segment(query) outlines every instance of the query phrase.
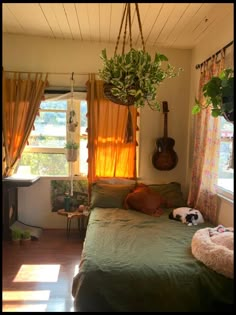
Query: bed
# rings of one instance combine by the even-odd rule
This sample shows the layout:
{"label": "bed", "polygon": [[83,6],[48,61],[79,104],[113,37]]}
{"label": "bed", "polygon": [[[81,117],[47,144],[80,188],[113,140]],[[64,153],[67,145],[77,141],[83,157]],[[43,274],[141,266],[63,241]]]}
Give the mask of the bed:
{"label": "bed", "polygon": [[101,198],[106,204],[99,208],[95,202],[90,214],[88,226],[78,273],[73,279],[72,292],[76,311],[107,312],[140,312],[144,311],[151,312],[175,312],[220,311],[230,311],[233,304],[233,280],[215,272],[196,259],[191,252],[191,241],[195,231],[210,225],[206,223],[196,226],[188,226],[177,221],[170,220],[168,216],[172,208],[165,208],[161,217],[154,217],[141,212],[119,207],[109,207],[109,202]]}

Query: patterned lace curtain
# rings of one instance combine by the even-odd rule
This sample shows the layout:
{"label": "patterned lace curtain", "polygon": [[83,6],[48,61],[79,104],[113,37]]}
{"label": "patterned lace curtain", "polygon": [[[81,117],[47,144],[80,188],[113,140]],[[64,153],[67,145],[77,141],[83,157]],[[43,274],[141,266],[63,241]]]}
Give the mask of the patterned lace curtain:
{"label": "patterned lace curtain", "polygon": [[[208,107],[195,116],[193,160],[192,171],[189,195],[188,196],[188,202],[189,206],[199,209],[202,213],[205,219],[215,224],[217,217],[217,203],[216,186],[218,178],[218,167],[220,143],[220,118],[216,118],[212,117],[210,108]],[[219,74],[224,69],[224,54],[222,50],[220,60],[217,60],[217,57],[213,57],[210,62],[204,63],[201,70],[199,85],[199,91],[198,95],[201,105],[204,106],[206,101],[203,95],[202,89],[205,83],[208,82],[211,77]]]}

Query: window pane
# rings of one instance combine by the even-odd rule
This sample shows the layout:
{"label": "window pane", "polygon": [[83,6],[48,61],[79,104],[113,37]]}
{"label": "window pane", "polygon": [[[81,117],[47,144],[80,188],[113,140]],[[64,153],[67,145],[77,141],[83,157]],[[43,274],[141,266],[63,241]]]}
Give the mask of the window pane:
{"label": "window pane", "polygon": [[29,145],[35,147],[64,147],[66,140],[66,112],[44,112],[40,111],[40,116],[37,116],[34,125],[36,130],[32,130],[29,140]]}
{"label": "window pane", "polygon": [[80,135],[87,135],[87,130],[86,132],[87,126],[87,116],[86,118],[87,110],[87,101],[81,101],[80,104],[81,108],[80,106]]}
{"label": "window pane", "polygon": [[81,175],[87,175],[88,171],[88,165],[87,161],[88,157],[87,140],[85,140],[81,139],[80,144],[80,171]]}
{"label": "window pane", "polygon": [[[80,143],[80,154],[78,157],[80,163],[74,163],[74,173],[86,176],[88,171],[88,166],[87,161],[88,157],[87,142],[87,116],[87,100],[74,100],[73,104],[76,116],[80,118],[80,132],[68,132],[67,128],[68,110],[71,110],[71,100],[63,100],[51,101],[49,100],[41,102],[40,108],[40,116],[37,116],[34,125],[35,128],[31,132],[29,139],[29,146],[27,146],[22,155],[16,172],[26,174],[30,174],[42,176],[68,176],[69,165],[66,159],[66,155],[56,149],[60,148],[60,149],[64,148],[68,137],[76,142]],[[38,149],[33,151],[33,148],[37,148]]]}
{"label": "window pane", "polygon": [[67,101],[65,100],[51,101],[47,100],[49,101],[42,101],[40,105],[40,109],[52,109],[63,110],[67,110]]}
{"label": "window pane", "polygon": [[28,152],[24,152],[21,157],[20,161],[19,166],[29,166],[30,168],[30,173],[33,175],[50,176],[57,176],[59,175],[64,176],[68,175],[68,163],[66,160],[65,154],[32,153]]}
{"label": "window pane", "polygon": [[228,122],[222,117],[221,118],[221,135],[220,154],[219,159],[218,180],[218,185],[224,189],[228,190],[233,192],[233,181],[234,171],[232,167],[230,167],[230,162],[232,151],[233,131],[233,127],[234,127],[232,123]]}

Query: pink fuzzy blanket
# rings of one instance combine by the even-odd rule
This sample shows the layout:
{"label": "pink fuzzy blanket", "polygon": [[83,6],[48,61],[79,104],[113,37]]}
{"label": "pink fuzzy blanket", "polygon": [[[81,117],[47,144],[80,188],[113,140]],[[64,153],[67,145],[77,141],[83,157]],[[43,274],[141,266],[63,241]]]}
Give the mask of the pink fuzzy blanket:
{"label": "pink fuzzy blanket", "polygon": [[203,263],[208,267],[221,274],[229,278],[234,279],[234,252],[233,248],[234,232],[233,228],[226,228],[221,225],[215,228],[207,228],[199,229],[193,236],[191,245],[192,253],[196,259],[200,260]]}

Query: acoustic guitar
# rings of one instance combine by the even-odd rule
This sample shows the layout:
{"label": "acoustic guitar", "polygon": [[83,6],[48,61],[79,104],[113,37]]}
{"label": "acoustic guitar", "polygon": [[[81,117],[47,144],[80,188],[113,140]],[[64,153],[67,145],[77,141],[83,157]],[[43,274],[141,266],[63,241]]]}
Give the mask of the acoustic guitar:
{"label": "acoustic guitar", "polygon": [[152,158],[152,163],[155,168],[159,170],[171,170],[176,166],[178,161],[178,157],[176,153],[173,148],[175,144],[175,140],[172,138],[168,137],[167,128],[167,116],[169,111],[168,108],[168,103],[164,100],[162,104],[163,105],[164,121],[164,135],[162,138],[158,138],[156,142],[157,149]]}

